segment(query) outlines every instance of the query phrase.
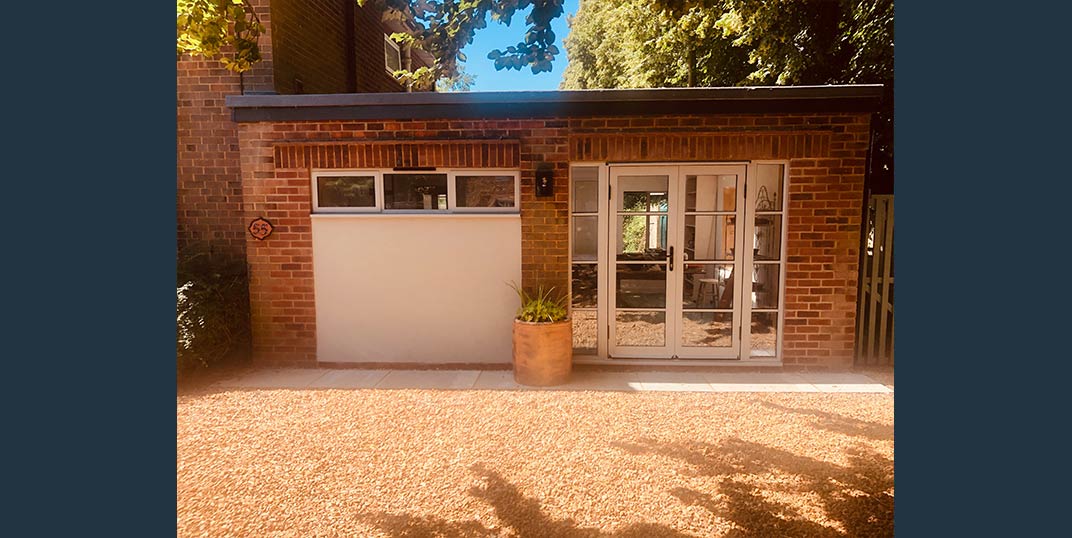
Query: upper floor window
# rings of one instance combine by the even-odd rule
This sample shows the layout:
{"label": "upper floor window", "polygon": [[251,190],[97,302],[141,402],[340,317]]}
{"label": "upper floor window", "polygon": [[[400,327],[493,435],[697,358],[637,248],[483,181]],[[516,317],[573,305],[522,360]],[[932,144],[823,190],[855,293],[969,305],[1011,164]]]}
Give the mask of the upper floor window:
{"label": "upper floor window", "polygon": [[385,69],[391,74],[402,69],[401,53],[399,45],[390,38],[386,33],[384,37],[385,63]]}

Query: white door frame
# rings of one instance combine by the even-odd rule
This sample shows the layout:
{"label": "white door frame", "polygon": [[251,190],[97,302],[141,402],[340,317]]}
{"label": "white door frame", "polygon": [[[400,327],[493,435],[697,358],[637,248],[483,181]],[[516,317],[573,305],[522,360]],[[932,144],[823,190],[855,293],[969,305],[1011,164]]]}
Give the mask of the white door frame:
{"label": "white door frame", "polygon": [[[609,356],[627,358],[740,359],[742,305],[745,295],[744,286],[734,285],[732,310],[731,341],[728,347],[687,347],[682,344],[683,317],[685,313],[683,302],[683,276],[685,268],[684,229],[686,219],[685,204],[686,176],[703,174],[736,176],[734,215],[736,223],[743,221],[746,165],[644,165],[613,165],[609,166],[608,227],[606,253],[607,295],[608,351]],[[664,266],[666,273],[666,301],[662,308],[640,309],[647,311],[664,311],[664,346],[617,346],[616,317],[619,312],[615,285],[618,272],[617,250],[618,200],[624,194],[618,189],[621,176],[654,175],[667,177],[668,220],[667,225],[667,247],[672,258],[666,261],[653,260],[648,262]],[[740,253],[744,252],[744,234],[739,225],[735,223],[734,244],[734,260],[721,263],[693,262],[694,265],[732,265],[736,280],[744,282],[744,260]],[[706,309],[689,309],[696,312],[711,312],[716,308]]]}
{"label": "white door frame", "polygon": [[[748,329],[751,318],[751,297],[742,291],[735,301],[735,320],[742,320],[735,324],[740,330],[738,341],[739,360],[729,362],[735,364],[757,363],[762,364],[780,363],[782,357],[785,310],[785,292],[788,228],[789,162],[784,160],[743,161],[690,163],[674,162],[644,163],[617,163],[586,161],[572,161],[569,167],[598,167],[598,190],[609,194],[598,198],[598,237],[609,244],[598,250],[597,314],[598,322],[596,355],[578,355],[574,357],[581,362],[630,361],[629,357],[614,357],[610,354],[614,321],[611,302],[613,293],[616,243],[610,245],[612,221],[611,214],[613,196],[610,173],[612,168],[634,170],[642,168],[677,167],[689,168],[703,167],[746,166],[744,189],[739,189],[741,197],[745,197],[749,178],[756,177],[756,166],[762,164],[777,164],[783,166],[783,196],[780,204],[782,215],[781,238],[781,264],[777,321],[778,333],[774,356],[750,356],[750,333]],[[744,202],[744,224],[736,234],[738,241],[743,241],[754,233],[754,211]],[[749,248],[741,270],[741,275],[751,275],[755,265]],[[675,249],[675,267],[683,267],[683,249]],[[651,355],[651,359],[671,359],[673,354]],[[679,221],[684,222],[684,211],[677,211]],[[638,358],[637,363],[656,364]],[[569,248],[572,253],[572,234],[571,230]],[[702,358],[689,360],[703,363]],[[745,286],[734,286],[741,291]]]}

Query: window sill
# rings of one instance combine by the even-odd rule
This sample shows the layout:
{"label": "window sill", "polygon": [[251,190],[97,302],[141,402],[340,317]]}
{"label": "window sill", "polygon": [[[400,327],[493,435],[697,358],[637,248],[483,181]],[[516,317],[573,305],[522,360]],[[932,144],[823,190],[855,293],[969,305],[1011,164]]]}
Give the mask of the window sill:
{"label": "window sill", "polygon": [[408,213],[404,212],[378,213],[367,212],[365,213],[312,213],[311,217],[315,219],[363,218],[370,219],[379,219],[418,218],[425,219],[429,218],[433,219],[440,218],[478,218],[482,219],[491,218],[501,218],[520,219],[520,213],[505,213],[477,212],[469,213],[463,212],[423,213],[412,212]]}

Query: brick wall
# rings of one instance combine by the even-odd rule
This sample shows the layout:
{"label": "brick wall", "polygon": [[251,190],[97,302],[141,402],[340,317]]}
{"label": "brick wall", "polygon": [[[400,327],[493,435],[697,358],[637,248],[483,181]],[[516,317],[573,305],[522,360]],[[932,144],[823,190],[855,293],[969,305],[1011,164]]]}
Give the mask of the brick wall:
{"label": "brick wall", "polygon": [[275,52],[274,73],[276,91],[281,94],[345,93],[353,91],[352,74],[348,72],[349,57],[354,49],[350,40],[353,31],[346,26],[355,22],[347,20],[347,3],[357,3],[353,0],[271,0],[271,9],[273,20],[272,48]]}
{"label": "brick wall", "polygon": [[358,93],[400,92],[406,89],[386,71],[384,57],[384,36],[387,32],[381,18],[382,14],[382,8],[377,7],[375,2],[369,2],[363,7],[358,6],[356,15],[357,21],[355,40],[357,57],[364,60],[357,63],[357,73],[356,87]]}
{"label": "brick wall", "polygon": [[[868,116],[850,115],[768,115],[699,117],[405,121],[252,123],[240,125],[246,220],[262,215],[277,225],[275,235],[263,243],[247,238],[251,272],[255,358],[268,362],[309,363],[315,361],[315,308],[312,290],[310,168],[391,167],[404,158],[407,166],[502,166],[513,157],[489,148],[516,143],[521,179],[522,256],[523,285],[530,288],[542,283],[566,290],[568,282],[568,162],[573,161],[638,161],[788,159],[790,164],[785,326],[783,347],[785,364],[847,366],[852,360],[863,179],[868,137]],[[555,179],[554,197],[535,198],[534,171],[540,162],[551,162]]]}
{"label": "brick wall", "polygon": [[231,119],[231,111],[225,105],[225,96],[241,94],[244,86],[246,92],[272,92],[272,48],[263,44],[271,42],[271,18],[267,8],[267,0],[253,0],[252,5],[267,29],[261,40],[263,61],[242,76],[224,69],[217,60],[196,59],[187,56],[177,60],[177,244],[180,249],[192,243],[209,243],[215,249],[238,258],[244,255],[245,243],[241,209],[241,189],[237,126]]}

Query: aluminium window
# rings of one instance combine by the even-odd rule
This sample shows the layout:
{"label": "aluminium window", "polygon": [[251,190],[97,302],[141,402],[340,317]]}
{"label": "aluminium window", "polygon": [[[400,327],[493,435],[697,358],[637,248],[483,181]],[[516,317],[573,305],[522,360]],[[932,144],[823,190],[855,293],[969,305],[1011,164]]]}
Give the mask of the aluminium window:
{"label": "aluminium window", "polygon": [[480,169],[440,169],[417,172],[386,170],[314,170],[312,174],[313,213],[490,213],[519,214],[520,185],[518,170]]}

